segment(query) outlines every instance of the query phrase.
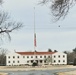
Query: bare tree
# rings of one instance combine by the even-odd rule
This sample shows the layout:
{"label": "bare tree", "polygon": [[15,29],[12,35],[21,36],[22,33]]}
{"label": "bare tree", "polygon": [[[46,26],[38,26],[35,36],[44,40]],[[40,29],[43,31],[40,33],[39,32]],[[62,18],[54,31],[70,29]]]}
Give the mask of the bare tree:
{"label": "bare tree", "polygon": [[[50,8],[52,12],[52,14],[55,20],[55,21],[58,21],[59,19],[61,19],[61,18],[65,18],[65,17],[69,11],[70,8],[74,5],[75,5],[76,0],[42,0],[42,2],[41,3],[46,4],[46,3],[50,3]],[[51,3],[50,3],[51,2]]]}
{"label": "bare tree", "polygon": [[[0,10],[0,39],[1,39],[6,36],[4,35],[7,35],[9,39],[11,39],[10,35],[10,31],[11,32],[15,30],[18,30],[19,29],[23,26],[21,22],[16,22],[11,20],[8,14],[9,13],[3,12],[5,11]],[[7,50],[2,48],[0,48],[0,65],[5,65],[6,63],[6,56]],[[0,0],[0,6],[3,2],[3,0]]]}
{"label": "bare tree", "polygon": [[75,50],[74,48],[72,52],[68,51],[65,51],[63,52],[67,54],[67,64],[72,65],[73,65],[74,61],[75,57],[76,59],[76,52],[75,51],[76,47]]}
{"label": "bare tree", "polygon": [[[8,13],[4,12],[5,11],[0,10],[0,37],[2,40],[3,36],[4,38],[6,34],[10,40],[11,39],[10,35],[10,31],[11,32],[15,30],[18,30],[19,29],[23,26],[21,22],[11,21],[10,19],[10,15],[9,17]],[[0,0],[0,6],[3,2],[3,0]]]}
{"label": "bare tree", "polygon": [[6,55],[8,51],[7,49],[0,48],[0,65],[6,65]]}
{"label": "bare tree", "polygon": [[0,0],[0,4],[4,3],[3,2],[3,0]]}
{"label": "bare tree", "polygon": [[9,13],[1,12],[0,15],[0,37],[6,34],[8,35],[9,39],[11,39],[10,34],[9,33],[15,30],[17,30],[21,28],[22,27],[22,23],[18,22],[16,22],[12,21],[14,22],[10,21],[8,14]]}

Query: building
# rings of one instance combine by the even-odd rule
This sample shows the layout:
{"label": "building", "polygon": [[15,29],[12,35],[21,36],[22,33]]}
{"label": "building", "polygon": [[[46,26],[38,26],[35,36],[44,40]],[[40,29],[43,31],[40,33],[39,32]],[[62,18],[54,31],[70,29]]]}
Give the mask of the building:
{"label": "building", "polygon": [[55,52],[57,53],[52,54],[52,60],[53,60],[52,64],[67,64],[67,54],[59,52]]}
{"label": "building", "polygon": [[37,62],[39,66],[40,65],[52,64],[56,65],[54,64],[67,64],[67,54],[58,52],[17,52],[13,53],[10,53],[6,55],[6,64],[7,66],[20,65],[31,65],[34,63],[32,62]]}

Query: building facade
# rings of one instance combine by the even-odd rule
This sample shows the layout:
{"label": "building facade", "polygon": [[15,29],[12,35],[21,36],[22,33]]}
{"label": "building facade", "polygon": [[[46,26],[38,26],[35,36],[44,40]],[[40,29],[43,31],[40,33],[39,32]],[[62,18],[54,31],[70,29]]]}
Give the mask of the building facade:
{"label": "building facade", "polygon": [[52,64],[67,64],[67,54],[58,52],[57,52],[53,54],[52,57]]}
{"label": "building facade", "polygon": [[67,55],[65,53],[55,52],[14,52],[16,53],[11,53],[6,55],[6,64],[7,66],[20,65],[31,65],[35,62],[39,64],[37,65],[43,65],[52,64],[56,65],[54,64],[67,64]]}

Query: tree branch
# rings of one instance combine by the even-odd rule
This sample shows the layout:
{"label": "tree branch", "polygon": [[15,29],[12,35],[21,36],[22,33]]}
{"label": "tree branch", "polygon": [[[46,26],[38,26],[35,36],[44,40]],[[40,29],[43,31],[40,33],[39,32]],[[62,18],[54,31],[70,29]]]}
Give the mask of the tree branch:
{"label": "tree branch", "polygon": [[3,12],[1,13],[0,14],[0,35],[7,34],[9,39],[11,39],[10,34],[9,33],[15,30],[17,30],[21,28],[22,26],[23,28],[23,24],[20,22],[13,22],[15,21],[12,22],[8,19],[10,19],[8,15],[8,13]]}
{"label": "tree branch", "polygon": [[43,4],[51,2],[50,4],[50,8],[52,12],[52,14],[54,18],[55,21],[57,21],[61,19],[62,17],[64,20],[65,17],[68,13],[70,8],[76,4],[76,0],[42,0],[41,4],[42,2]]}

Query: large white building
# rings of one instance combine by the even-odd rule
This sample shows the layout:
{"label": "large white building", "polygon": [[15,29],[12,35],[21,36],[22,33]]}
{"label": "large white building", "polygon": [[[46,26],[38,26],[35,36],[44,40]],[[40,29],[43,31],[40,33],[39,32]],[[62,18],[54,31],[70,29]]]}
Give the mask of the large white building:
{"label": "large white building", "polygon": [[55,52],[17,52],[13,53],[10,53],[6,55],[6,64],[7,66],[20,65],[32,65],[35,60],[38,64],[39,65],[52,64],[67,64],[67,55],[65,53]]}

